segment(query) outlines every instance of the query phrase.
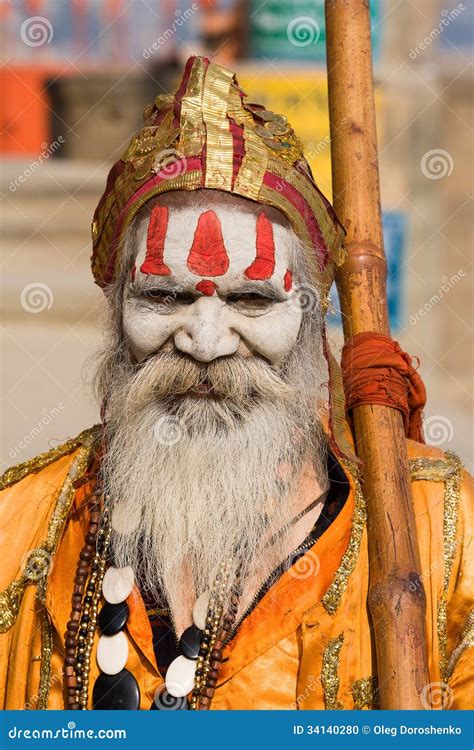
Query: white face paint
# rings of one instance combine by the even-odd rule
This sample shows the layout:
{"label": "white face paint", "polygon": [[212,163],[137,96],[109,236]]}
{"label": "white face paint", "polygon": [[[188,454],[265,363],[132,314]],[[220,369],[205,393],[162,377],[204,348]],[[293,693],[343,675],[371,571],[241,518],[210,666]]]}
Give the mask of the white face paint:
{"label": "white face paint", "polygon": [[237,197],[230,203],[212,200],[208,207],[193,203],[192,198],[183,205],[176,205],[175,196],[169,195],[153,207],[151,216],[140,218],[137,233],[138,250],[134,269],[124,291],[123,326],[126,339],[134,357],[140,361],[166,347],[173,347],[200,362],[207,362],[237,353],[246,356],[258,354],[277,366],[295,345],[303,313],[293,288],[292,249],[296,240],[292,229],[274,210],[256,205],[249,210],[249,202]]}

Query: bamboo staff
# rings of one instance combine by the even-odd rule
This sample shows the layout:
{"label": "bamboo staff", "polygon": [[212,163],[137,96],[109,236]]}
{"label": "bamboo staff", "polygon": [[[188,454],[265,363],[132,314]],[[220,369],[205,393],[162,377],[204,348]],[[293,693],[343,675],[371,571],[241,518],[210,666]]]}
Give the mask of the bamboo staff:
{"label": "bamboo staff", "polygon": [[[363,464],[364,493],[367,503],[370,571],[368,600],[375,640],[381,709],[422,709],[421,692],[429,682],[424,633],[425,597],[420,575],[420,564],[411,494],[402,414],[387,406],[364,406],[354,408],[354,422],[357,450]],[[371,51],[369,0],[325,0],[334,207],[347,232],[348,257],[336,279],[343,315],[345,340],[361,332],[374,331],[389,335],[389,326],[386,291],[386,262],[383,248]]]}

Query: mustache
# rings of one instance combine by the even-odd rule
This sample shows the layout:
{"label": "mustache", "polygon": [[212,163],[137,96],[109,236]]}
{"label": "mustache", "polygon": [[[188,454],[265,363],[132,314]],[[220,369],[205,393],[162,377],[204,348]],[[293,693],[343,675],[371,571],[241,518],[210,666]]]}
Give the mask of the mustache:
{"label": "mustache", "polygon": [[214,396],[232,401],[236,404],[243,404],[250,398],[286,399],[294,390],[286,380],[284,372],[277,370],[263,359],[253,356],[247,358],[237,354],[230,357],[220,358],[209,363],[201,363],[177,352],[168,351],[159,353],[136,368],[128,381],[126,402],[136,408],[149,403],[150,397],[161,399],[190,395],[204,384]]}

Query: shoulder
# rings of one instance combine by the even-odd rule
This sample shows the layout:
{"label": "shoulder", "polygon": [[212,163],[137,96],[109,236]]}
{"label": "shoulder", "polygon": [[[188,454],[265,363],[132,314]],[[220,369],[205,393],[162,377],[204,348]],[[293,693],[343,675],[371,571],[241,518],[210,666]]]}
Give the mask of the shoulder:
{"label": "shoulder", "polygon": [[[91,447],[97,439],[99,426],[95,426],[81,432],[77,437],[69,439],[60,445],[24,462],[8,468],[0,478],[0,492],[2,493],[9,488],[12,487],[31,475],[35,475],[42,474],[43,476],[55,474],[59,463],[62,469],[72,462],[76,453],[82,448],[87,447]],[[51,468],[48,472],[48,467],[53,467]]]}
{"label": "shoulder", "polygon": [[99,430],[96,426],[83,432],[78,436],[51,450],[7,470],[1,478],[0,507],[0,526],[3,543],[3,559],[0,571],[0,591],[20,575],[23,579],[28,573],[30,556],[36,554],[51,560],[54,553],[75,494],[75,481],[86,472],[92,451],[98,440]]}
{"label": "shoulder", "polygon": [[445,542],[447,538],[457,539],[462,536],[470,538],[473,532],[474,517],[473,492],[473,483],[471,475],[466,470],[458,456],[449,451],[445,452],[435,447],[425,445],[409,440],[407,444],[412,488],[412,496],[417,520],[424,515],[428,516],[427,522],[431,525],[433,531],[439,527]]}

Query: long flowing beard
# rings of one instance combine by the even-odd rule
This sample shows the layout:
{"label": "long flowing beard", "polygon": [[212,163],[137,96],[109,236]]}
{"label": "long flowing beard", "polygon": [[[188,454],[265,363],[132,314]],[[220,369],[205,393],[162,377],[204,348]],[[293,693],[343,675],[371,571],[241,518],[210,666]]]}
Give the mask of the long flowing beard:
{"label": "long flowing beard", "polygon": [[[176,353],[161,353],[138,368],[124,362],[114,369],[113,382],[109,382],[106,436],[107,449],[102,468],[102,482],[111,504],[113,526],[112,549],[116,565],[131,565],[144,588],[159,606],[168,606],[181,629],[191,622],[191,609],[197,595],[210,588],[219,568],[230,561],[229,591],[238,571],[242,579],[271,572],[284,558],[284,534],[273,540],[275,533],[287,529],[294,514],[288,501],[310,449],[319,475],[324,474],[325,443],[316,418],[316,400],[323,377],[315,356],[315,344],[299,342],[283,371],[278,371],[259,358],[244,359],[236,356],[204,366]],[[200,399],[195,389],[204,383],[210,395]]]}

